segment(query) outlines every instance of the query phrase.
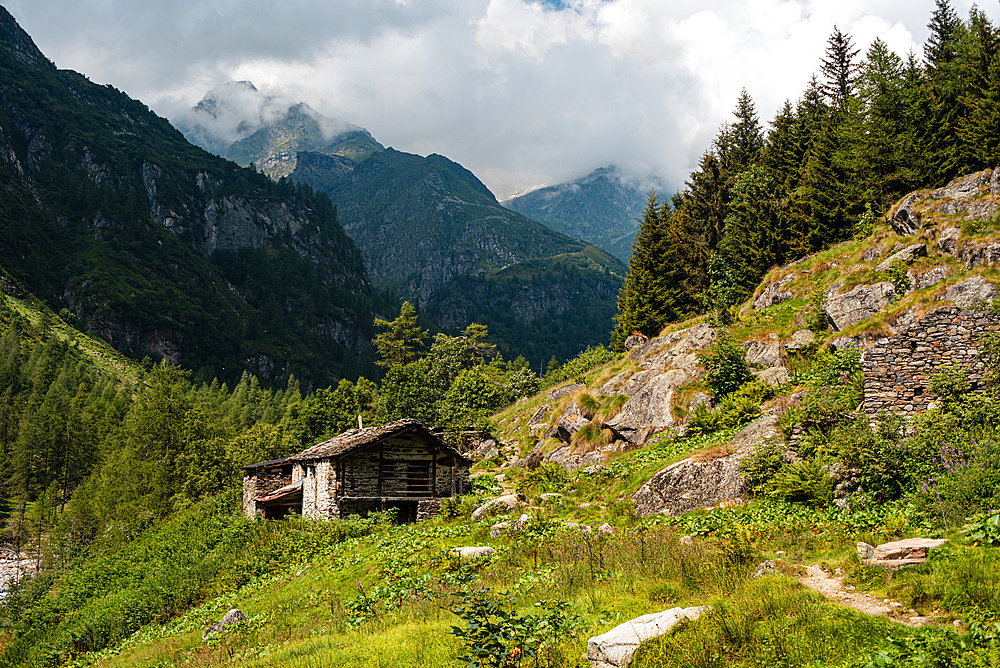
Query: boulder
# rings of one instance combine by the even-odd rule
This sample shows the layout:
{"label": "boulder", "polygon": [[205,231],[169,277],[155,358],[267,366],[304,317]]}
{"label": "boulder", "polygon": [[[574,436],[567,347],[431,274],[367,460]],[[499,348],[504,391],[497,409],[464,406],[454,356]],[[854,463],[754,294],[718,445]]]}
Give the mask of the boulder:
{"label": "boulder", "polygon": [[475,510],[472,515],[472,521],[478,521],[495,514],[514,511],[522,505],[526,498],[523,494],[511,494],[495,498],[487,502]]}
{"label": "boulder", "polygon": [[784,366],[783,352],[780,344],[776,341],[767,342],[753,341],[749,341],[745,343],[746,347],[745,359],[749,364],[761,367],[775,367]]}
{"label": "boulder", "polygon": [[493,439],[486,439],[481,442],[476,450],[473,454],[473,458],[477,460],[491,459],[499,455],[499,448],[497,442]]}
{"label": "boulder", "polygon": [[921,243],[908,246],[894,253],[879,264],[876,268],[876,272],[884,272],[889,271],[894,263],[900,263],[908,265],[913,263],[916,258],[927,255],[926,244]]}
{"label": "boulder", "polygon": [[555,389],[549,392],[546,398],[546,402],[551,403],[563,397],[585,389],[586,389],[586,385],[579,383],[567,385]]}
{"label": "boulder", "polygon": [[961,282],[948,286],[942,300],[953,301],[956,306],[963,308],[973,308],[979,306],[982,302],[998,298],[998,292],[995,286],[979,275],[974,275]]}
{"label": "boulder", "polygon": [[471,559],[491,556],[495,553],[495,549],[488,546],[467,546],[463,547],[455,547],[448,552],[462,559]]}
{"label": "boulder", "polygon": [[629,354],[631,360],[641,365],[643,369],[664,370],[673,367],[686,367],[698,364],[693,354],[708,346],[715,337],[715,331],[710,325],[702,323],[689,328],[652,339],[647,343],[632,350]]}
{"label": "boulder", "polygon": [[786,367],[778,366],[752,372],[757,380],[771,387],[778,387],[787,383],[792,378]]}
{"label": "boulder", "polygon": [[492,539],[500,536],[505,532],[516,533],[524,529],[530,523],[530,517],[526,514],[522,514],[519,518],[498,523],[492,526],[489,534]]}
{"label": "boulder", "polygon": [[644,615],[623,623],[604,633],[589,639],[585,656],[591,668],[623,668],[628,665],[641,642],[666,634],[681,620],[696,620],[709,609],[707,605],[685,608],[674,608],[661,612]]}
{"label": "boulder", "polygon": [[773,561],[767,560],[757,566],[752,575],[753,578],[762,577],[768,575],[774,575],[778,572]]}
{"label": "boulder", "polygon": [[969,198],[979,193],[980,187],[990,185],[992,173],[991,169],[959,177],[955,178],[945,186],[932,192],[930,196],[935,199],[942,199],[946,198],[960,200]]}
{"label": "boulder", "polygon": [[547,419],[550,409],[550,405],[546,402],[534,412],[527,422],[527,427],[530,434],[537,435],[548,428]]}
{"label": "boulder", "polygon": [[810,329],[800,329],[793,333],[790,341],[784,345],[787,350],[800,350],[814,343],[815,339],[815,335]]}
{"label": "boulder", "polygon": [[911,282],[910,292],[926,288],[931,286],[946,279],[948,275],[948,269],[943,266],[939,266],[918,274],[911,270],[907,274]]}
{"label": "boulder", "polygon": [[[604,424],[618,437],[631,443],[636,443],[642,431],[649,426],[658,429],[672,426],[675,422],[671,410],[672,404],[677,388],[692,380],[692,376],[684,370],[672,369],[663,373],[641,372],[632,377],[623,392],[630,397],[616,416]],[[635,387],[628,387],[638,378]]]}
{"label": "boulder", "polygon": [[724,455],[707,461],[697,457],[684,459],[659,471],[632,495],[631,500],[636,506],[636,515],[643,516],[656,514],[675,515],[699,508],[715,505],[723,501],[741,499],[749,492],[739,470],[739,463],[748,454],[765,441],[778,437],[777,416],[768,415],[738,432],[726,447]]}
{"label": "boulder", "polygon": [[794,276],[789,275],[776,282],[770,283],[754,301],[753,306],[754,310],[760,310],[791,299],[793,295],[791,291],[783,289],[786,284],[793,280]]}
{"label": "boulder", "polygon": [[962,262],[966,269],[970,270],[979,266],[992,266],[1000,261],[1000,243],[996,243],[968,242],[960,246],[955,254],[958,259]]}
{"label": "boulder", "polygon": [[544,457],[544,461],[549,461],[559,465],[571,472],[591,465],[603,463],[607,458],[607,452],[615,449],[610,446],[582,454],[575,454],[570,446],[565,445],[554,449],[549,454]]}
{"label": "boulder", "polygon": [[924,562],[931,551],[945,544],[948,540],[942,539],[912,538],[883,544],[874,548],[871,557],[867,560],[868,564],[887,566],[901,566],[917,564]]}
{"label": "boulder", "polygon": [[960,235],[960,228],[953,226],[942,231],[937,240],[937,244],[942,252],[953,255],[957,255],[957,241]]}
{"label": "boulder", "polygon": [[644,335],[640,334],[633,334],[626,338],[624,345],[625,350],[629,351],[648,342],[649,338]]}
{"label": "boulder", "polygon": [[203,641],[213,634],[221,631],[228,627],[242,622],[248,619],[242,612],[235,608],[229,610],[221,619],[220,621],[208,627],[203,633],[202,637]]}
{"label": "boulder", "polygon": [[892,227],[895,232],[901,236],[909,236],[915,233],[919,226],[918,216],[914,210],[913,207],[919,198],[916,193],[912,193],[904,199],[890,221]]}
{"label": "boulder", "polygon": [[875,550],[874,546],[864,542],[859,541],[856,545],[856,550],[858,558],[863,561],[871,558]]}
{"label": "boulder", "polygon": [[881,282],[870,285],[861,285],[843,294],[835,294],[833,290],[829,291],[826,296],[824,309],[827,316],[839,332],[870,317],[890,304],[896,295],[894,285],[889,282]]}

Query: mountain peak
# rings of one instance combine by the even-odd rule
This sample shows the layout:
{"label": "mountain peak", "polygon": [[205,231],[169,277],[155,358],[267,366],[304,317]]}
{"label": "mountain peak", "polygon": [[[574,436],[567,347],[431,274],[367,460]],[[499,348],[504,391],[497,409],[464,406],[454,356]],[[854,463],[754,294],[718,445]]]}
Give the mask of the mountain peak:
{"label": "mountain peak", "polygon": [[10,49],[13,56],[28,64],[45,67],[55,67],[52,63],[47,59],[37,47],[31,38],[20,26],[14,18],[4,7],[0,6],[0,43]]}

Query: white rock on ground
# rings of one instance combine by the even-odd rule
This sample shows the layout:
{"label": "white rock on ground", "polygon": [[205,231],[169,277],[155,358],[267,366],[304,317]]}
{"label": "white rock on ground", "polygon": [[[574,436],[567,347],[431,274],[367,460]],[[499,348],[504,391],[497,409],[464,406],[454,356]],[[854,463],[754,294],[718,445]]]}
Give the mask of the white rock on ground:
{"label": "white rock on ground", "polygon": [[472,521],[478,521],[497,513],[513,511],[517,509],[527,499],[521,494],[511,494],[495,498],[487,502],[475,510],[472,515]]}
{"label": "white rock on ground", "polygon": [[449,552],[457,556],[462,559],[469,559],[489,556],[495,553],[494,548],[486,546],[466,546],[452,548]]}
{"label": "white rock on ground", "polygon": [[217,623],[212,625],[205,630],[202,637],[204,642],[209,636],[222,630],[229,626],[237,624],[248,619],[242,612],[235,608],[229,610]]}
{"label": "white rock on ground", "polygon": [[826,314],[837,330],[841,331],[870,317],[891,303],[896,294],[893,284],[888,282],[881,282],[870,285],[860,285],[849,291],[842,294],[835,294],[835,287],[827,291],[824,307]]}
{"label": "white rock on ground", "polygon": [[668,632],[679,622],[685,619],[694,621],[709,609],[707,605],[685,608],[674,608],[661,612],[644,615],[621,624],[607,632],[589,639],[585,657],[592,668],[622,668],[628,665],[640,643],[648,639],[662,636]]}

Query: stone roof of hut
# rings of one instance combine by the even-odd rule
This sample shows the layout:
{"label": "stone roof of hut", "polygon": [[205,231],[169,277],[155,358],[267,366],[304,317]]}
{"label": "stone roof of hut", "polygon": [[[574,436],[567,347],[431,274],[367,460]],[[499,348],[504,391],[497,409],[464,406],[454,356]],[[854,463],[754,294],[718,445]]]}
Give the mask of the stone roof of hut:
{"label": "stone roof of hut", "polygon": [[348,430],[330,439],[316,444],[289,458],[293,461],[304,461],[342,457],[350,453],[364,448],[386,438],[395,437],[409,432],[421,434],[461,461],[471,463],[456,450],[444,442],[419,421],[412,419],[402,419],[378,426]]}

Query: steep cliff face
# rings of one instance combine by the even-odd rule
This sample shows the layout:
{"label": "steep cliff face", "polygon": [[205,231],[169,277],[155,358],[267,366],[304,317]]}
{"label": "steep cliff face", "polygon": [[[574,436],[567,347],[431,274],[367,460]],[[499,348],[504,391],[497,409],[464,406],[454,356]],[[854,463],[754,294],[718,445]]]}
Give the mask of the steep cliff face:
{"label": "steep cliff face", "polygon": [[331,202],[219,159],[190,144],[166,121],[110,86],[96,86],[77,73],[57,70],[37,49],[8,13],[0,8],[0,204],[0,264],[56,309],[69,308],[85,326],[128,354],[158,356],[229,377],[246,368],[258,368],[261,354],[277,361],[269,367],[326,381],[361,365],[376,299],[358,250],[338,224]]}

